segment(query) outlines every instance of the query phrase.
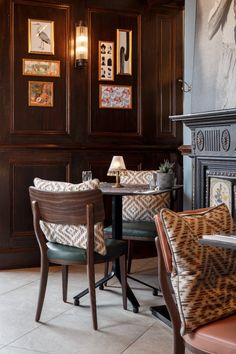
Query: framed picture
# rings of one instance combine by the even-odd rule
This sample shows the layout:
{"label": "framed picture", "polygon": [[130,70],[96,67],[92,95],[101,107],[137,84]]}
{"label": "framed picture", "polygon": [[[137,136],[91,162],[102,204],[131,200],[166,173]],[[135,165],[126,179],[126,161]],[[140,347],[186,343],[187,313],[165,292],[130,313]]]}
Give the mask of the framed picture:
{"label": "framed picture", "polygon": [[54,21],[49,21],[32,19],[28,19],[28,52],[31,53],[46,54],[50,54],[50,55],[54,54]]}
{"label": "framed picture", "polygon": [[108,108],[127,109],[131,109],[132,107],[132,87],[130,86],[114,85],[104,85],[100,84],[99,87],[99,108]]}
{"label": "framed picture", "polygon": [[28,81],[28,105],[31,106],[52,107],[53,107],[53,82],[32,81]]}
{"label": "framed picture", "polygon": [[23,75],[36,76],[58,77],[60,77],[60,61],[44,60],[27,59],[23,59],[23,63],[22,61],[23,67]]}
{"label": "framed picture", "polygon": [[215,206],[224,202],[228,207],[231,213],[232,211],[232,181],[226,179],[210,177],[210,191],[209,202],[209,206]]}
{"label": "framed picture", "polygon": [[132,75],[132,31],[130,30],[121,29],[117,29],[117,74],[120,75]]}
{"label": "framed picture", "polygon": [[99,41],[98,44],[98,79],[100,80],[113,81],[114,79],[114,42],[103,41]]}

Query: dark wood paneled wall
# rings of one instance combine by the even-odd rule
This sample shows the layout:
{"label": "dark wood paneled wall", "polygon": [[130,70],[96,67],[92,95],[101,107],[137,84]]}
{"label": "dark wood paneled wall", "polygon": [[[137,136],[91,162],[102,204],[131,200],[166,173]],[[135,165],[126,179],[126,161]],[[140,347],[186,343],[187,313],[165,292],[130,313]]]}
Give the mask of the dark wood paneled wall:
{"label": "dark wood paneled wall", "polygon": [[[102,180],[109,180],[106,173],[113,155],[123,155],[128,169],[155,168],[166,158],[176,162],[176,171],[178,182],[182,183],[182,160],[177,148],[182,142],[182,129],[169,120],[169,115],[182,114],[182,92],[178,82],[182,75],[182,6],[161,7],[156,3],[153,9],[149,2],[139,0],[101,1],[85,1],[69,0],[65,2],[49,0],[1,0],[0,5],[0,29],[2,33],[0,51],[0,94],[1,114],[0,147],[0,268],[37,265],[39,261],[39,254],[32,227],[32,218],[28,194],[28,188],[32,183],[34,177],[75,182],[81,182],[81,170],[91,169],[94,176]],[[98,79],[98,40],[116,41],[116,28],[132,29],[132,76],[115,75],[114,81],[105,84],[132,85],[132,109],[100,109],[98,93],[100,83]],[[55,55],[28,53],[28,18],[55,21]],[[75,24],[81,19],[89,24],[89,60],[88,67],[81,69],[74,68],[74,40]],[[22,75],[22,58],[35,59],[59,60],[61,67],[61,77],[38,77]],[[54,83],[54,107],[28,107],[28,81],[49,81]],[[107,215],[109,216],[110,206],[106,200]]]}

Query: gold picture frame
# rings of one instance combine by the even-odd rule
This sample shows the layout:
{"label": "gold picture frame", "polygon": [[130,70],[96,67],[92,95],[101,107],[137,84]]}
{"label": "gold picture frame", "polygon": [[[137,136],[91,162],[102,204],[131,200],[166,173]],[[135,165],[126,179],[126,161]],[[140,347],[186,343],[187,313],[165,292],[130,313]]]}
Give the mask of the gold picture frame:
{"label": "gold picture frame", "polygon": [[42,20],[32,19],[28,19],[28,51],[29,53],[54,55],[54,21]]}
{"label": "gold picture frame", "polygon": [[117,29],[117,72],[116,70],[117,75],[132,75],[132,30],[121,29]]}
{"label": "gold picture frame", "polygon": [[47,82],[39,81],[29,81],[28,84],[28,105],[31,106],[49,107],[53,107],[53,103],[54,95],[53,88],[54,84],[55,83],[46,81]]}
{"label": "gold picture frame", "polygon": [[98,80],[103,81],[101,80],[108,81],[114,81],[114,42],[108,41],[99,41],[98,44]]}
{"label": "gold picture frame", "polygon": [[99,108],[103,108],[124,109],[132,109],[132,86],[122,85],[106,85],[100,84],[99,87]]}
{"label": "gold picture frame", "polygon": [[22,73],[23,75],[32,76],[36,76],[55,77],[60,77],[60,61],[47,60],[27,59],[23,58],[22,63]]}

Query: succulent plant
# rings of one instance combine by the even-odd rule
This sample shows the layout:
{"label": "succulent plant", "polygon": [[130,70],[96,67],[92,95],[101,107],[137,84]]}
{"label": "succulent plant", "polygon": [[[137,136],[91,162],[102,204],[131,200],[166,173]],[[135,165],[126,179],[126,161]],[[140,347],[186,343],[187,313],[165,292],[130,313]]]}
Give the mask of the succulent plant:
{"label": "succulent plant", "polygon": [[175,164],[175,162],[169,162],[169,160],[164,160],[164,162],[160,164],[159,168],[159,172],[166,173],[173,173],[173,168]]}

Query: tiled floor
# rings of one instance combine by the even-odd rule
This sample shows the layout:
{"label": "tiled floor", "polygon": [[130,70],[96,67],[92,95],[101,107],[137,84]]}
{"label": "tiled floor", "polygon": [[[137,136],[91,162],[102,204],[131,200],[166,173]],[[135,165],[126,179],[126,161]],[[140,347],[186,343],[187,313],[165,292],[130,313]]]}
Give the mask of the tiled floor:
{"label": "tiled floor", "polygon": [[[129,282],[140,304],[140,310],[138,314],[132,313],[132,306],[128,302],[128,311],[123,310],[119,285],[113,277],[105,291],[97,290],[98,325],[99,331],[92,330],[92,322],[88,295],[82,298],[79,307],[73,306],[73,296],[87,285],[85,267],[74,267],[70,268],[68,303],[63,303],[61,291],[61,274],[59,268],[53,267],[50,271],[46,296],[40,323],[36,323],[34,319],[39,283],[39,268],[0,271],[0,354],[32,354],[36,353],[59,354],[118,354],[122,353],[129,354],[135,353],[158,354],[172,354],[172,339],[171,330],[150,314],[149,306],[164,303],[161,297],[154,297],[150,289],[134,282]],[[157,269],[156,258],[134,261],[133,269],[138,276],[144,280],[156,285],[157,280]],[[103,265],[96,268],[99,279],[103,272]]]}

